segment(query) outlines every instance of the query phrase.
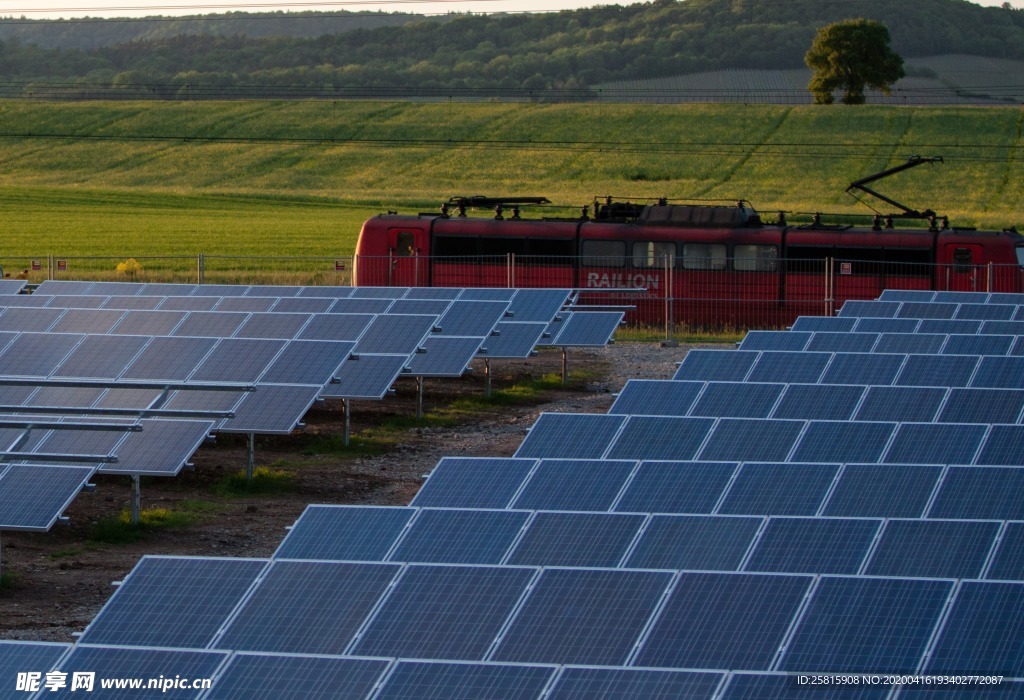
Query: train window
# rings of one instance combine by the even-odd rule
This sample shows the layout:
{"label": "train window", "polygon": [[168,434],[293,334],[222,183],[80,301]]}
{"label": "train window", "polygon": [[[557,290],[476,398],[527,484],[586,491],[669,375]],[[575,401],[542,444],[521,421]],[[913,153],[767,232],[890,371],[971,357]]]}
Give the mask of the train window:
{"label": "train window", "polygon": [[528,240],[528,253],[532,256],[563,257],[575,256],[574,243],[574,239],[568,239],[532,238]]}
{"label": "train window", "polygon": [[683,268],[691,270],[722,270],[726,269],[727,256],[725,244],[688,243],[683,245]]}
{"label": "train window", "polygon": [[623,267],[625,263],[626,245],[624,241],[588,240],[582,242],[582,265],[587,266],[614,267]]}
{"label": "train window", "polygon": [[396,234],[395,254],[399,256],[411,256],[415,255],[415,236],[413,232],[407,232],[403,231]]}
{"label": "train window", "polygon": [[735,270],[742,271],[776,272],[778,267],[778,250],[776,245],[735,245],[733,264]]}
{"label": "train window", "polygon": [[522,255],[526,253],[526,238],[500,237],[484,236],[480,238],[481,244],[480,254],[484,256],[504,256],[509,254]]}
{"label": "train window", "polygon": [[478,238],[474,236],[473,237],[461,236],[436,236],[434,240],[434,255],[441,257],[469,256],[478,255]]}
{"label": "train window", "polygon": [[1019,265],[1024,266],[1024,246],[1019,246],[1015,248],[1015,251],[1018,262]]}
{"label": "train window", "polygon": [[960,273],[968,273],[972,271],[973,265],[973,259],[972,250],[968,248],[955,248],[953,252],[953,259],[954,271]]}
{"label": "train window", "polygon": [[667,266],[674,267],[675,257],[675,242],[651,242],[634,242],[632,252],[633,266],[637,268],[651,268],[662,269]]}

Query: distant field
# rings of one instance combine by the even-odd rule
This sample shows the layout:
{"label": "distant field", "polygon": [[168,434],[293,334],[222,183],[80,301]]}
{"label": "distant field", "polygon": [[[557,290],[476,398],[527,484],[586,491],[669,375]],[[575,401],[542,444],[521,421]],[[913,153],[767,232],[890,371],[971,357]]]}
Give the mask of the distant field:
{"label": "distant field", "polygon": [[5,225],[0,261],[8,272],[24,265],[23,257],[152,255],[337,256],[351,254],[362,219],[391,208],[405,212],[434,210],[451,195],[543,195],[576,211],[596,196],[748,199],[760,210],[869,212],[842,192],[850,181],[918,155],[945,157],[946,164],[926,166],[877,185],[882,192],[918,208],[930,207],[964,225],[1024,227],[1021,108],[796,107],[761,105],[490,104],[421,104],[402,102],[188,102],[60,103],[0,102],[0,214]]}

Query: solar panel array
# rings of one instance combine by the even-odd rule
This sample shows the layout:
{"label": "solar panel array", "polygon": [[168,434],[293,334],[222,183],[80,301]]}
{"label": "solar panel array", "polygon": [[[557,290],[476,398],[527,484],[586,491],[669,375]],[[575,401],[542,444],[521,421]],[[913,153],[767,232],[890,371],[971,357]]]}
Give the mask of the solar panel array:
{"label": "solar panel array", "polygon": [[[270,560],[145,557],[71,649],[30,648],[24,653],[59,654],[46,669],[127,666],[217,677],[211,690],[185,697],[222,698],[301,697],[345,697],[474,698],[690,697],[695,698],[914,697],[922,687],[878,685],[814,691],[798,684],[795,674],[1002,675],[991,697],[1022,697],[1024,684],[1024,461],[1019,459],[1021,425],[996,421],[942,422],[953,399],[974,407],[993,400],[1019,419],[1016,388],[877,385],[867,362],[863,381],[839,385],[745,382],[743,376],[690,378],[695,366],[725,374],[730,364],[703,355],[738,356],[749,373],[762,353],[738,350],[692,354],[680,368],[688,380],[630,383],[607,415],[542,414],[514,458],[443,458],[409,507],[309,506]],[[774,417],[828,392],[841,397],[847,413],[837,419]],[[953,685],[940,688],[936,697],[975,697],[979,686]],[[858,419],[861,412],[887,412],[885,421]],[[921,421],[919,402],[932,406],[931,421]],[[812,353],[786,352],[787,360]]]}

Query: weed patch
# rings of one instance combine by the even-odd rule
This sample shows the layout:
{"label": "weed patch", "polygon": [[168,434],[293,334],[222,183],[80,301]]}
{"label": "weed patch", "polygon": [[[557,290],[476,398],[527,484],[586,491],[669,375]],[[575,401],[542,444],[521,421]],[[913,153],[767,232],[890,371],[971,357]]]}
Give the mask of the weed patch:
{"label": "weed patch", "polygon": [[283,469],[271,466],[263,466],[254,469],[252,479],[247,478],[246,470],[240,470],[226,477],[214,488],[215,492],[223,496],[266,495],[291,491],[294,487],[295,475]]}
{"label": "weed patch", "polygon": [[89,542],[105,544],[128,544],[138,541],[148,532],[164,529],[178,529],[187,527],[195,522],[199,516],[195,513],[161,508],[151,508],[141,510],[139,524],[132,523],[130,510],[124,508],[119,515],[102,518],[93,525],[88,535]]}

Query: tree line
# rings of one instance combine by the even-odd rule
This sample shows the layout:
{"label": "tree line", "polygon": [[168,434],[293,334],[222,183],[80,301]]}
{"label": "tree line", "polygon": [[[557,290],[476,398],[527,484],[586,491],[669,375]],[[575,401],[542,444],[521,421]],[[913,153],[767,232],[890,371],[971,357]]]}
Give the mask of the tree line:
{"label": "tree line", "polygon": [[[393,92],[402,95],[499,95],[531,97],[549,90],[587,99],[593,86],[606,82],[659,77],[722,69],[784,69],[800,67],[819,27],[855,15],[883,22],[890,30],[893,50],[905,58],[956,53],[1024,60],[1024,10],[980,7],[962,0],[864,0],[853,5],[838,2],[764,3],[757,0],[657,0],[652,3],[527,15],[454,15],[403,21],[393,26],[359,26],[316,36],[262,35],[223,31],[230,22],[207,18],[219,31],[191,31],[168,36],[144,36],[104,46],[76,47],[69,33],[66,46],[46,47],[12,34],[0,44],[0,95],[95,96],[137,98],[324,97]],[[106,20],[81,25],[95,32]],[[300,13],[304,22],[318,13]]]}

